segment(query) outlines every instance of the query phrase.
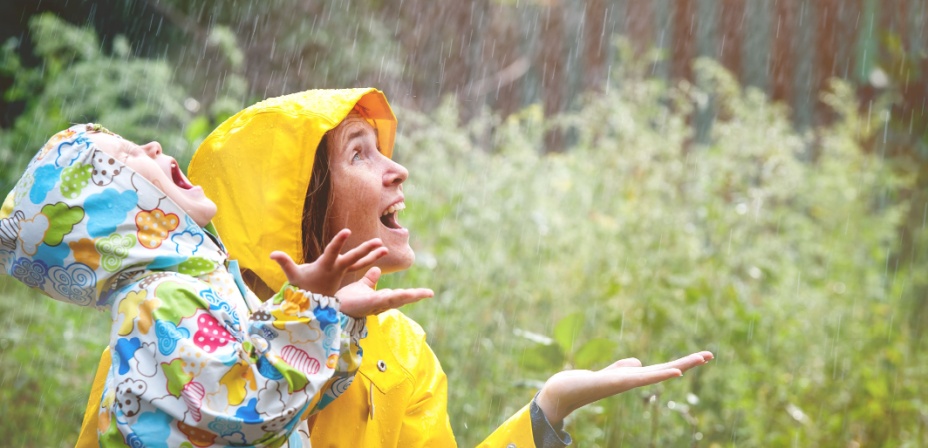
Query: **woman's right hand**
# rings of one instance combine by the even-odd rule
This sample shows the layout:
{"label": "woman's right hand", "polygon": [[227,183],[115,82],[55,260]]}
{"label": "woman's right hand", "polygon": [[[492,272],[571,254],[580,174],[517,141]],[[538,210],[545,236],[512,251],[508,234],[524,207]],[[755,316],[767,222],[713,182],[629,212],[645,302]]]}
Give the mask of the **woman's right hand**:
{"label": "woman's right hand", "polygon": [[552,425],[559,425],[566,416],[581,407],[607,397],[639,387],[654,384],[680,376],[689,369],[705,364],[715,357],[711,352],[702,351],[669,362],[643,367],[640,361],[635,358],[622,359],[603,369],[597,371],[583,370],[569,370],[560,372],[552,376],[544,385],[536,398],[536,402]]}
{"label": "woman's right hand", "polygon": [[321,256],[311,263],[296,264],[289,255],[280,251],[271,252],[270,257],[280,265],[290,284],[306,291],[327,296],[334,296],[338,290],[346,273],[360,270],[369,267],[377,260],[386,255],[388,251],[379,238],[371,239],[344,253],[340,253],[351,233],[349,229],[343,229],[328,243]]}

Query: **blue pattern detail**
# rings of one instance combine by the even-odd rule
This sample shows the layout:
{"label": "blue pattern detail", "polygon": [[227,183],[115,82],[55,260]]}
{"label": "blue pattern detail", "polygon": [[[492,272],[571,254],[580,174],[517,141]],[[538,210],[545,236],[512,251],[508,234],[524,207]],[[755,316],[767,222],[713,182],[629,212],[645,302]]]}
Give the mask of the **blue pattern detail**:
{"label": "blue pattern detail", "polygon": [[118,225],[124,222],[128,212],[137,206],[138,196],[135,191],[129,190],[118,193],[116,189],[108,188],[100,193],[88,196],[84,205],[88,219],[87,230],[89,235],[93,238],[104,236],[114,233]]}
{"label": "blue pattern detail", "polygon": [[119,355],[119,361],[118,374],[123,375],[130,371],[129,362],[134,356],[134,353],[140,348],[141,344],[139,338],[130,338],[132,339],[119,338],[115,346],[115,350]]}
{"label": "blue pattern detail", "polygon": [[34,173],[34,182],[30,190],[29,195],[30,200],[35,204],[40,204],[44,202],[48,192],[52,190],[59,179],[63,168],[57,168],[51,165],[43,165],[36,169]]}
{"label": "blue pattern detail", "polygon": [[292,432],[289,436],[288,441],[288,445],[292,447],[301,446],[302,442],[301,438],[300,440],[299,432]]}
{"label": "blue pattern detail", "polygon": [[200,292],[199,295],[202,298],[209,304],[209,310],[215,310],[220,309],[220,306],[223,302],[217,295],[213,289],[205,289]]}
{"label": "blue pattern detail", "polygon": [[227,302],[222,302],[219,307],[220,310],[225,312],[229,317],[225,322],[228,328],[227,329],[233,336],[240,340],[240,336],[238,333],[240,326],[240,322],[238,317],[232,305]]}
{"label": "blue pattern detail", "polygon": [[170,425],[173,419],[170,415],[160,410],[142,413],[138,417],[136,423],[131,426],[135,434],[143,442],[146,448],[169,448],[165,441],[171,433]]}
{"label": "blue pattern detail", "polygon": [[12,265],[10,271],[10,275],[28,286],[32,288],[40,288],[45,282],[48,270],[47,264],[39,259],[34,261],[20,256]]}
{"label": "blue pattern detail", "polygon": [[269,326],[270,325],[261,324],[257,327],[260,329],[262,335],[269,341],[273,340],[278,337],[278,332]]}
{"label": "blue pattern detail", "polygon": [[197,228],[189,228],[182,232],[176,233],[170,237],[171,242],[175,244],[175,251],[179,254],[186,257],[193,256],[203,244],[205,237],[201,231]]}
{"label": "blue pattern detail", "polygon": [[[227,264],[228,266],[228,271],[232,276],[235,282],[235,283],[243,297],[247,297],[248,295],[247,289],[241,276],[238,260],[229,260]],[[248,306],[247,300],[245,305]],[[249,311],[254,311],[249,308]]]}
{"label": "blue pattern detail", "polygon": [[147,268],[151,270],[161,270],[178,265],[187,259],[183,256],[177,255],[172,255],[170,256],[159,256],[155,258],[152,262],[148,264]]}
{"label": "blue pattern detail", "polygon": [[333,307],[329,307],[323,308],[319,307],[314,310],[314,314],[318,320],[321,327],[325,327],[325,326],[339,323],[339,319],[337,311]]}
{"label": "blue pattern detail", "polygon": [[217,419],[208,424],[208,428],[223,437],[229,436],[234,434],[242,429],[241,421],[234,419],[218,416]]}
{"label": "blue pattern detail", "polygon": [[178,327],[172,322],[165,320],[161,320],[155,319],[155,330],[158,341],[158,349],[162,355],[167,356],[171,354],[176,349],[177,343],[180,339],[189,337],[191,332],[186,328]]}
{"label": "blue pattern detail", "polygon": [[283,375],[263,356],[258,358],[257,363],[258,370],[261,375],[271,380],[279,380],[283,379]]}
{"label": "blue pattern detail", "polygon": [[126,438],[126,444],[131,448],[145,448],[145,444],[142,441],[140,437],[134,433],[130,433]]}
{"label": "blue pattern detail", "polygon": [[44,262],[49,266],[56,265],[63,265],[65,258],[69,256],[72,252],[70,248],[67,244],[60,244],[56,246],[50,246],[43,242],[44,243],[39,244],[37,251],[33,258],[36,260],[40,260]]}
{"label": "blue pattern detail", "polygon": [[317,402],[316,409],[321,410],[328,406],[328,405],[334,401],[336,397],[334,397],[328,393],[324,393],[320,398],[321,399]]}
{"label": "blue pattern detail", "polygon": [[[56,147],[57,155],[55,161],[55,165],[61,166],[63,167],[72,165],[74,161],[76,161],[88,146],[89,142],[83,134],[80,134],[73,139],[73,141],[65,141],[59,144],[57,148]],[[66,153],[72,151],[66,151],[66,148],[76,147],[74,151],[70,155],[72,156],[70,160],[61,160]]]}
{"label": "blue pattern detail", "polygon": [[255,424],[262,423],[264,420],[260,416],[256,410],[257,398],[251,398],[247,404],[240,407],[237,411],[235,416],[247,424]]}
{"label": "blue pattern detail", "polygon": [[96,273],[89,267],[80,263],[73,263],[67,267],[57,266],[52,266],[49,270],[49,275],[52,287],[56,292],[67,298],[73,303],[83,306],[89,305],[93,301],[95,289],[93,287],[97,282]]}
{"label": "blue pattern detail", "polygon": [[340,348],[337,342],[341,331],[340,327],[336,325],[329,325],[324,328],[324,341],[323,345],[326,349],[328,354],[335,353],[339,352]]}

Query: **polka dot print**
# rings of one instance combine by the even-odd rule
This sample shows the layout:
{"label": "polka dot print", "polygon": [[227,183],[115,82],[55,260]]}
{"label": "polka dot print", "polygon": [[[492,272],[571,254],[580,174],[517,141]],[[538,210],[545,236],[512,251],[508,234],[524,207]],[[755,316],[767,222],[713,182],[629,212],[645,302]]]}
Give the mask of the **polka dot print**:
{"label": "polka dot print", "polygon": [[191,258],[181,263],[177,268],[179,273],[192,276],[198,276],[202,274],[210,272],[216,269],[217,265],[215,262],[205,258],[199,257],[191,257]]}
{"label": "polka dot print", "polygon": [[178,227],[179,221],[177,215],[172,213],[166,214],[161,209],[155,209],[150,211],[143,211],[138,213],[135,220],[138,231],[137,236],[140,243],[145,247],[151,249],[159,247],[172,231]]}
{"label": "polka dot print", "polygon": [[83,189],[89,184],[92,174],[93,169],[91,165],[77,163],[66,168],[62,171],[60,188],[62,195],[69,199],[73,199],[78,197]]}
{"label": "polka dot print", "polygon": [[228,344],[232,341],[232,336],[215,318],[207,314],[201,314],[197,319],[198,329],[194,336],[194,343],[205,352],[212,353],[218,348],[222,347]]}
{"label": "polka dot print", "polygon": [[120,174],[122,166],[117,164],[115,159],[104,153],[100,152],[94,158],[94,164],[92,172],[92,182],[98,186],[105,186],[111,183],[114,177]]}

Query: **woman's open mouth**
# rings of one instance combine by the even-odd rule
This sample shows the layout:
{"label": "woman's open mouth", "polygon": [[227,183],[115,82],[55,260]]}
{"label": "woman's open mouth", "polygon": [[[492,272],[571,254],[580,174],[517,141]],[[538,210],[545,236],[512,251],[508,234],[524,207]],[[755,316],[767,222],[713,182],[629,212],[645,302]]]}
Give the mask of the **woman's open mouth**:
{"label": "woman's open mouth", "polygon": [[388,228],[393,229],[402,229],[402,226],[398,223],[397,216],[398,212],[405,209],[405,203],[401,201],[388,207],[382,214],[380,218],[381,223]]}

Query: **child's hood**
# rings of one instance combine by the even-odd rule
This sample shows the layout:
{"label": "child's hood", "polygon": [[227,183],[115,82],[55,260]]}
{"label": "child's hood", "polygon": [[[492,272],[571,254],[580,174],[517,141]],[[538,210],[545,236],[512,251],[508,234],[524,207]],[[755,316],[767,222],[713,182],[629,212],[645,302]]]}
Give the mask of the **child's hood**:
{"label": "child's hood", "polygon": [[205,233],[181,208],[150,182],[95,146],[88,136],[89,132],[109,132],[94,124],[76,125],[53,136],[37,153],[7,199],[0,222],[0,272],[8,274],[55,299],[84,306],[108,307],[110,291],[122,282],[151,270],[170,270],[192,275],[201,275],[212,271],[225,260],[224,250]]}

